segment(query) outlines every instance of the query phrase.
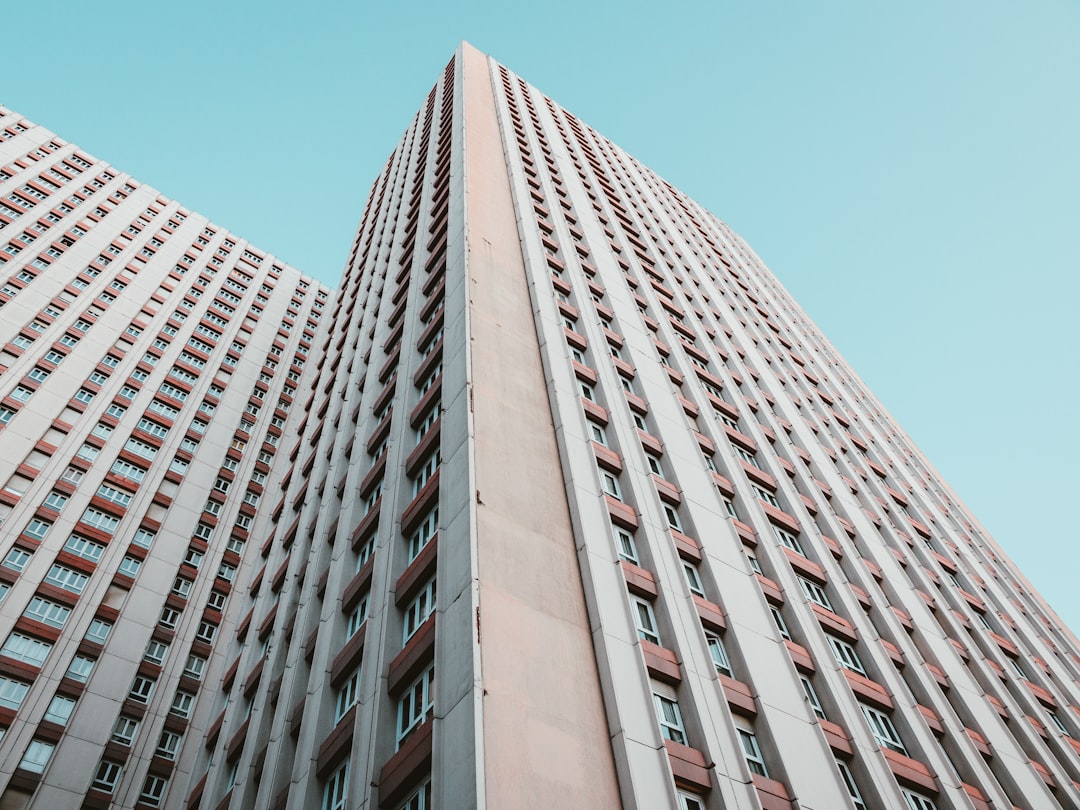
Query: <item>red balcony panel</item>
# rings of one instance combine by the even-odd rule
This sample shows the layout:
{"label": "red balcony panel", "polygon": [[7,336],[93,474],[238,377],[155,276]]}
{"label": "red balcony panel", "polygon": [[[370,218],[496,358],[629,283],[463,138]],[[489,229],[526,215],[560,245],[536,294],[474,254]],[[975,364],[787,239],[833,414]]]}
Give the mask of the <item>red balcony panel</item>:
{"label": "red balcony panel", "polygon": [[1057,787],[1056,783],[1047,768],[1042,764],[1031,759],[1031,765],[1045,784],[1049,787],[1053,789]]}
{"label": "red balcony panel", "polygon": [[872,601],[867,591],[860,586],[853,583],[849,583],[849,587],[854,594],[859,602],[865,610],[869,610],[872,606]]}
{"label": "red balcony panel", "polygon": [[591,444],[597,464],[601,467],[617,474],[621,472],[623,467],[620,455],[607,447],[594,441]]}
{"label": "red balcony panel", "polygon": [[986,696],[987,700],[995,709],[999,715],[1001,717],[1005,720],[1010,720],[1011,716],[1010,713],[1002,701],[993,695],[987,694]]}
{"label": "red balcony panel", "polygon": [[346,643],[342,649],[336,654],[331,666],[331,686],[338,687],[356,668],[362,659],[366,637],[366,622]]}
{"label": "red balcony panel", "polygon": [[990,630],[989,634],[991,637],[1005,653],[1011,657],[1019,657],[1019,650],[1010,640]]}
{"label": "red balcony panel", "polygon": [[800,499],[807,510],[811,515],[815,515],[819,512],[816,502],[807,496],[800,493]]}
{"label": "red balcony panel", "polygon": [[395,602],[400,607],[413,597],[435,572],[437,560],[439,535],[427,543],[417,556],[407,567],[399,577],[395,585]]}
{"label": "red balcony panel", "polygon": [[770,602],[779,605],[784,605],[784,597],[782,591],[777,583],[761,574],[754,573],[766,598]]}
{"label": "red balcony panel", "polygon": [[768,490],[775,491],[777,487],[776,479],[768,473],[741,459],[740,458],[739,462],[748,479]]}
{"label": "red balcony panel", "polygon": [[753,773],[752,778],[762,810],[791,810],[792,806],[791,799],[784,783]]}
{"label": "red balcony panel", "polygon": [[382,766],[378,781],[379,806],[380,810],[393,807],[407,796],[408,791],[414,786],[420,775],[430,770],[432,754],[432,720],[428,720],[420,725],[408,738],[397,752]]}
{"label": "red balcony panel", "polygon": [[992,805],[988,803],[984,794],[979,789],[972,785],[965,783],[961,783],[961,786],[975,810],[993,810]]}
{"label": "red balcony panel", "polygon": [[994,755],[985,737],[980,733],[973,729],[965,727],[964,731],[970,739],[978,751],[983,755],[989,757]]}
{"label": "red balcony panel", "polygon": [[632,593],[650,599],[655,598],[658,594],[655,578],[651,572],[625,560],[620,560],[621,565],[628,589]]}
{"label": "red balcony panel", "polygon": [[726,627],[726,621],[721,607],[718,605],[694,594],[692,598],[697,610],[698,615],[704,627],[715,632],[723,631]]}
{"label": "red balcony panel", "polygon": [[891,608],[893,613],[904,628],[909,632],[913,632],[915,628],[910,614],[897,607],[893,606]]}
{"label": "red balcony panel", "polygon": [[813,673],[815,670],[815,664],[808,650],[804,647],[788,639],[784,639],[784,643],[788,650],[793,662],[798,670],[804,672]]}
{"label": "red balcony panel", "polygon": [[838,724],[824,719],[820,719],[819,724],[830,747],[835,753],[847,758],[853,757],[854,752],[852,746],[851,741],[844,728]]}
{"label": "red balcony panel", "polygon": [[719,673],[718,677],[723,688],[729,706],[734,713],[750,717],[756,716],[758,710],[754,696],[750,686],[745,683]]}
{"label": "red balcony panel", "polygon": [[713,789],[709,774],[709,764],[702,752],[688,746],[669,740],[664,742],[675,783],[678,787],[697,792],[707,792]]}
{"label": "red balcony panel", "polygon": [[607,410],[598,404],[587,399],[581,398],[581,403],[586,416],[604,425],[608,424],[609,418]]}
{"label": "red balcony panel", "polygon": [[865,676],[845,668],[840,670],[856,696],[880,708],[891,711],[894,707],[890,696],[885,687]]}
{"label": "red balcony panel", "polygon": [[918,534],[929,540],[932,536],[930,529],[923,523],[909,516],[908,521]]}
{"label": "red balcony panel", "polygon": [[948,689],[950,684],[946,675],[939,667],[928,661],[923,664],[943,689]]}
{"label": "red balcony panel", "polygon": [[895,644],[885,639],[881,639],[881,643],[890,657],[898,667],[903,667],[906,663],[902,652]]}
{"label": "red balcony panel", "polygon": [[852,642],[857,641],[857,633],[853,625],[843,617],[811,601],[809,605],[819,623],[826,631],[844,638]]}
{"label": "red balcony panel", "polygon": [[423,516],[427,514],[428,509],[438,500],[441,471],[441,467],[436,469],[434,473],[421,490],[403,512],[401,518],[401,530],[403,534],[408,535]]}
{"label": "red balcony panel", "polygon": [[939,791],[933,774],[925,764],[919,761],[888,748],[880,748],[881,752],[885,757],[895,777],[903,784],[935,794]]}
{"label": "red balcony panel", "polygon": [[670,684],[677,684],[681,682],[681,674],[679,662],[674,652],[664,648],[647,640],[642,639],[640,643],[646,666],[650,676],[660,681]]}
{"label": "red balcony panel", "polygon": [[798,534],[801,529],[799,522],[792,516],[786,512],[764,501],[759,501],[767,516],[772,523],[793,533]]}
{"label": "red balcony panel", "polygon": [[651,477],[656,488],[658,494],[661,499],[670,504],[677,506],[681,503],[681,494],[677,486],[657,475],[653,474]]}
{"label": "red balcony panel", "polygon": [[612,522],[618,525],[632,530],[637,528],[638,522],[636,511],[632,507],[617,499],[605,494],[605,499]]}
{"label": "red balcony panel", "polygon": [[642,445],[646,450],[650,450],[658,455],[662,455],[664,451],[663,443],[656,437],[639,429],[637,432],[638,437]]}
{"label": "red balcony panel", "polygon": [[694,563],[700,563],[702,558],[701,549],[697,540],[674,529],[669,529],[677,550],[682,558]]}
{"label": "red balcony panel", "polygon": [[433,657],[436,632],[436,615],[432,614],[417,630],[405,646],[390,663],[387,676],[387,687],[390,694],[395,695],[421,673]]}
{"label": "red balcony panel", "polygon": [[827,583],[827,576],[823,567],[792,550],[785,546],[781,546],[782,550],[792,566],[797,572],[803,575],[807,578],[824,585]]}
{"label": "red balcony panel", "polygon": [[879,582],[883,581],[884,577],[882,570],[879,565],[867,558],[860,558],[863,564],[871,574],[875,580]]}
{"label": "red balcony panel", "polygon": [[713,480],[720,492],[727,498],[734,498],[735,494],[735,490],[733,484],[723,475],[714,472],[712,475]]}
{"label": "red balcony panel", "polygon": [[934,710],[917,703],[916,707],[922,715],[928,726],[936,735],[940,736],[944,734],[945,730],[941,722],[940,718]]}
{"label": "red balcony panel", "polygon": [[756,533],[752,527],[745,523],[736,519],[732,519],[732,523],[736,530],[739,537],[744,544],[755,548],[758,543]]}

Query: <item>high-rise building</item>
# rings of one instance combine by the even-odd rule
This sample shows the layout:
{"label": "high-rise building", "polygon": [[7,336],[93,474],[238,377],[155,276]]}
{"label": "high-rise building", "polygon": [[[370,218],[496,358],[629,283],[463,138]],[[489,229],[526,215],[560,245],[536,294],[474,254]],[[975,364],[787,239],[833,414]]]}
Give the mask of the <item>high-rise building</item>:
{"label": "high-rise building", "polygon": [[707,211],[502,66],[463,44],[375,180],[336,296],[233,235],[0,107],[0,347],[0,588],[0,807],[377,808],[388,810],[503,808],[1030,810],[1080,807],[1080,645],[743,241]]}

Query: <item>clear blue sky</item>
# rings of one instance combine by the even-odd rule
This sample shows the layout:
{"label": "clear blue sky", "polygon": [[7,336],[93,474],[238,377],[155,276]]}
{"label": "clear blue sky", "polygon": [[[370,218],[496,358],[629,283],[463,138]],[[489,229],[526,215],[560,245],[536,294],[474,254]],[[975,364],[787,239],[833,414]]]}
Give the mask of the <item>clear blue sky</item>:
{"label": "clear blue sky", "polygon": [[1072,628],[1080,629],[1076,508],[1080,502],[1076,306],[1080,293],[1080,5],[1064,0],[917,0],[904,4],[853,2],[564,2],[298,3],[221,1],[41,3],[5,3],[1,102],[327,282],[336,284],[370,183],[461,38],[490,53],[730,223],[756,250]]}

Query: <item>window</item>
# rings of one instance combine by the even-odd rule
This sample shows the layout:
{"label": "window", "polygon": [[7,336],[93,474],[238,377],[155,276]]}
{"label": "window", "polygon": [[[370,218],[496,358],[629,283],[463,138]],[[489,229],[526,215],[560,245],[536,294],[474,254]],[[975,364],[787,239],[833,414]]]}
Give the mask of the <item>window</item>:
{"label": "window", "polygon": [[905,756],[909,755],[889,715],[866,705],[861,705],[861,709],[875,739],[880,746],[891,749]]}
{"label": "window", "polygon": [[183,718],[189,717],[192,711],[195,700],[195,696],[188,692],[179,689],[175,694],[170,709],[171,713]]}
{"label": "window", "polygon": [[904,790],[903,795],[910,810],[937,810],[935,803],[929,798],[921,794],[906,790]]}
{"label": "window", "polygon": [[366,620],[369,598],[369,593],[365,593],[360,599],[357,605],[350,611],[346,625],[346,637],[350,638],[358,632],[360,628]]}
{"label": "window", "polygon": [[839,665],[844,668],[848,669],[864,676],[867,674],[854,647],[845,641],[836,638],[830,635],[826,635],[826,639],[830,646]]}
{"label": "window", "polygon": [[28,550],[18,547],[13,547],[4,558],[3,566],[16,571],[22,571],[32,555]]}
{"label": "window", "polygon": [[660,643],[655,615],[651,604],[647,601],[638,597],[631,597],[631,606],[639,638],[646,641],[659,645]]}
{"label": "window", "polygon": [[208,659],[192,654],[188,658],[182,674],[195,680],[201,680],[205,672]]}
{"label": "window", "polygon": [[55,563],[45,577],[45,582],[77,594],[81,594],[88,580],[88,576],[74,570]]}
{"label": "window", "polygon": [[803,675],[799,675],[800,679],[808,701],[816,716],[822,719],[826,719],[826,715],[810,679]]}
{"label": "window", "polygon": [[65,544],[64,550],[83,558],[89,560],[96,562],[100,559],[105,549],[104,545],[84,538],[77,535],[72,535]]}
{"label": "window", "polygon": [[689,588],[692,593],[703,598],[705,597],[704,589],[697,567],[691,563],[683,561],[683,567]]}
{"label": "window", "polygon": [[1072,736],[1070,732],[1057,715],[1056,713],[1049,711],[1047,713],[1053,724],[1060,732],[1066,736]]}
{"label": "window", "polygon": [[616,528],[614,531],[618,555],[623,559],[635,565],[640,565],[635,542],[632,534],[626,530],[621,528]]}
{"label": "window", "polygon": [[651,453],[646,452],[645,457],[649,468],[652,473],[662,478],[664,477],[663,469],[659,458]]}
{"label": "window", "polygon": [[402,744],[420,724],[426,721],[431,715],[433,711],[434,679],[435,674],[433,665],[406,690],[398,702],[397,741],[397,747],[400,748]]}
{"label": "window", "polygon": [[426,782],[406,800],[397,810],[431,810],[432,804],[432,792],[430,780]]}
{"label": "window", "polygon": [[408,558],[409,562],[415,559],[430,540],[434,538],[437,531],[439,515],[437,506],[430,510],[421,523],[411,536],[409,541]]}
{"label": "window", "polygon": [[780,502],[773,493],[755,485],[753,488],[758,498],[763,501],[777,508],[780,508]]}
{"label": "window", "polygon": [[36,518],[31,520],[24,531],[25,534],[39,541],[43,540],[52,524],[49,522]]}
{"label": "window", "polygon": [[56,511],[60,511],[66,504],[69,499],[69,496],[61,492],[53,491],[45,498],[44,506]]}
{"label": "window", "polygon": [[703,801],[700,797],[680,791],[678,794],[678,810],[705,810],[705,805]]}
{"label": "window", "polygon": [[802,591],[807,598],[812,602],[830,611],[834,610],[833,609],[827,595],[826,591],[817,583],[802,577],[798,577]]}
{"label": "window", "polygon": [[181,734],[167,730],[162,732],[155,754],[167,760],[171,761],[175,760],[180,748],[183,739]]}
{"label": "window", "polygon": [[152,695],[156,682],[150,678],[140,675],[135,678],[129,694],[129,698],[138,702],[147,703]]}
{"label": "window", "polygon": [[168,629],[174,629],[178,623],[181,612],[173,608],[167,606],[162,609],[158,624]]}
{"label": "window", "polygon": [[121,490],[106,484],[101,484],[96,494],[100,497],[122,507],[129,505],[133,497],[132,493]]}
{"label": "window", "polygon": [[141,526],[136,532],[132,540],[133,545],[143,548],[150,548],[156,536],[155,532]]}
{"label": "window", "polygon": [[148,644],[143,659],[154,664],[162,665],[167,655],[169,649],[169,645],[156,640],[151,640]]}
{"label": "window", "polygon": [[867,806],[863,800],[856,784],[852,773],[846,763],[836,759],[836,763],[842,780],[849,794],[849,796],[856,810],[867,810]]}
{"label": "window", "polygon": [[780,544],[801,555],[805,556],[804,552],[796,536],[789,532],[774,526],[774,533]]}
{"label": "window", "polygon": [[737,729],[743,751],[748,767],[752,772],[764,777],[768,778],[768,773],[761,750],[755,735],[751,732],[741,728]]}
{"label": "window", "polygon": [[413,497],[419,494],[422,489],[434,475],[438,468],[440,463],[440,453],[436,449],[425,461],[413,482]]}
{"label": "window", "polygon": [[1021,678],[1027,680],[1028,676],[1017,660],[1010,657],[1006,657],[1008,662],[1016,675]]}
{"label": "window", "polygon": [[337,691],[334,724],[338,723],[349,711],[356,704],[358,693],[358,689],[360,674],[359,668],[356,668]]}
{"label": "window", "polygon": [[606,433],[603,427],[595,422],[589,421],[588,424],[592,440],[604,446],[608,446]]}
{"label": "window", "polygon": [[52,743],[41,740],[32,740],[18,767],[32,773],[43,773],[50,759],[55,747]]}
{"label": "window", "polygon": [[664,511],[669,527],[674,530],[681,532],[683,528],[677,512],[670,504],[664,504]]}
{"label": "window", "polygon": [[778,608],[771,606],[769,606],[770,612],[779,631],[782,637],[787,640],[793,640],[785,620],[782,614]]}
{"label": "window", "polygon": [[192,581],[182,577],[178,577],[174,582],[174,584],[171,590],[172,593],[183,598],[187,598],[192,588],[193,583]]}
{"label": "window", "polygon": [[113,534],[120,521],[120,519],[98,509],[91,507],[86,509],[81,519],[85,523],[95,528],[108,534]]}
{"label": "window", "polygon": [[654,693],[654,701],[661,733],[664,738],[680,744],[686,744],[687,738],[680,710],[677,701],[671,698]]}
{"label": "window", "polygon": [[348,803],[348,797],[347,793],[349,773],[349,763],[347,758],[334,772],[328,779],[324,788],[321,810],[346,810]]}
{"label": "window", "polygon": [[139,726],[139,720],[134,718],[121,715],[117,720],[110,740],[125,746],[131,745],[137,733]]}
{"label": "window", "polygon": [[139,798],[139,803],[152,807],[160,807],[168,785],[168,780],[162,777],[153,775],[148,775]]}
{"label": "window", "polygon": [[720,637],[714,634],[706,633],[706,640],[710,655],[717,672],[729,677],[733,677],[733,672],[728,655]]}
{"label": "window", "polygon": [[0,707],[16,710],[20,708],[22,702],[30,687],[29,684],[0,675]]}
{"label": "window", "polygon": [[416,632],[419,628],[435,610],[436,592],[436,581],[433,577],[412,601],[405,612],[403,631],[403,644],[407,642]]}
{"label": "window", "polygon": [[142,561],[136,557],[130,556],[125,556],[122,560],[118,568],[118,573],[133,578],[137,577],[142,565]]}
{"label": "window", "polygon": [[65,677],[84,684],[88,679],[94,666],[94,660],[86,657],[77,655],[72,661],[66,672]]}
{"label": "window", "polygon": [[205,620],[201,621],[196,635],[196,639],[208,643],[213,643],[218,627],[219,626],[211,622]]}
{"label": "window", "polygon": [[75,699],[61,695],[56,695],[51,701],[43,718],[43,720],[54,723],[61,726],[66,726],[74,710],[76,703]]}
{"label": "window", "polygon": [[113,793],[120,780],[123,767],[121,763],[113,762],[104,759],[99,765],[93,781],[91,787],[94,790],[109,794]]}
{"label": "window", "polygon": [[40,597],[34,596],[24,612],[24,617],[47,625],[56,628],[62,628],[71,614],[71,608]]}
{"label": "window", "polygon": [[617,499],[621,499],[621,490],[617,476],[605,470],[601,470],[601,479],[603,491],[608,495]]}

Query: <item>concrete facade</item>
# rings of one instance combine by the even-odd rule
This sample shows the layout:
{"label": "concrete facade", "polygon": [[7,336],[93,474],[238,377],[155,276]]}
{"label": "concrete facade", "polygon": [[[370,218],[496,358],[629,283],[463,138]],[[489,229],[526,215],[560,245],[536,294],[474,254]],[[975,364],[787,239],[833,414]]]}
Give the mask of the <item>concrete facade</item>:
{"label": "concrete facade", "polygon": [[462,44],[374,182],[336,294],[7,110],[0,109],[0,257],[0,532],[0,633],[0,807],[374,808],[393,810],[613,807],[675,810],[1080,808],[1080,650],[1076,641],[759,260],[726,225],[504,67]]}

